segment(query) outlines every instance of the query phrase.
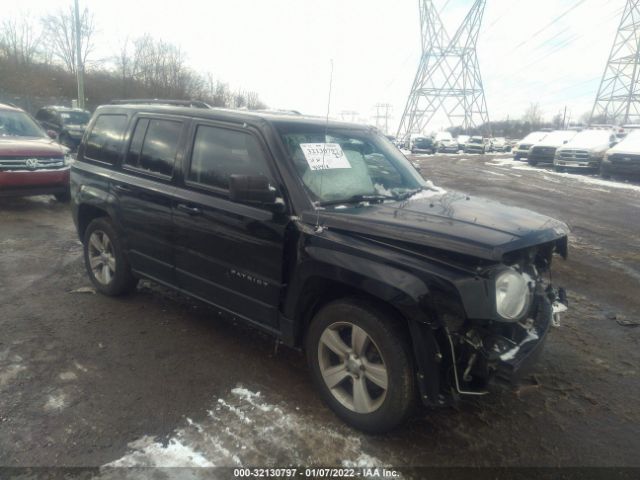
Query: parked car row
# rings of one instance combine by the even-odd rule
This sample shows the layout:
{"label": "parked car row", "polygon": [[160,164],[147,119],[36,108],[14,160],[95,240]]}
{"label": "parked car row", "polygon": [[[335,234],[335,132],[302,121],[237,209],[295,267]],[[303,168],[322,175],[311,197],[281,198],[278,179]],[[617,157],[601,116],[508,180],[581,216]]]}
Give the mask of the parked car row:
{"label": "parked car row", "polygon": [[455,139],[450,132],[443,131],[429,136],[419,135],[412,135],[404,142],[396,143],[399,147],[409,149],[413,154],[454,153],[458,152],[483,154],[493,152],[510,152],[512,148],[512,142],[503,137],[494,137],[490,138],[479,136],[460,135]]}
{"label": "parked car row", "polygon": [[560,130],[549,132],[533,132],[520,142],[514,152],[514,160],[526,159],[530,165],[549,164],[559,171],[572,170],[581,170],[599,172],[603,178],[609,178],[613,176],[640,177],[640,130],[632,130],[621,139],[615,129],[590,128],[581,131],[573,130]]}

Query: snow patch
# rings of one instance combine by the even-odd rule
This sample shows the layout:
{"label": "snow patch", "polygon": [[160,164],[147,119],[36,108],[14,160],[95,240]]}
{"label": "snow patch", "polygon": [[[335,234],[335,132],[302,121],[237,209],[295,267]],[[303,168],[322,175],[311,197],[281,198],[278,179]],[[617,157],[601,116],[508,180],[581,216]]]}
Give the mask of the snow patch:
{"label": "snow patch", "polygon": [[155,441],[150,436],[145,436],[138,440],[129,444],[129,447],[136,451],[104,466],[107,467],[159,467],[163,468],[180,467],[211,467],[216,466],[200,454],[192,450],[189,446],[185,445],[175,438],[170,439],[166,445]]}
{"label": "snow patch", "polygon": [[44,409],[50,411],[60,411],[66,407],[66,395],[61,393],[53,395],[49,395],[46,403]]}
{"label": "snow patch", "polygon": [[64,381],[68,381],[75,380],[77,379],[77,375],[73,372],[71,371],[67,371],[69,372],[63,372],[59,374],[59,378]]}
{"label": "snow patch", "polygon": [[[123,457],[108,464],[104,467],[173,467],[218,466],[234,467],[250,465],[275,466],[286,464],[295,465],[379,467],[387,466],[381,461],[363,449],[361,437],[345,433],[322,420],[317,420],[307,414],[298,413],[294,408],[268,402],[263,394],[238,386],[225,398],[217,398],[212,409],[207,410],[202,420],[197,421],[187,417],[185,424],[176,430],[167,441],[163,442],[148,436],[129,444],[131,451]],[[344,431],[350,432],[345,426]]]}
{"label": "snow patch", "polygon": [[[548,176],[575,180],[582,183],[613,189],[622,189],[640,192],[640,185],[626,183],[609,180],[577,173],[558,172],[534,167],[520,161],[517,161],[512,158],[500,159],[496,158],[484,163],[485,165],[499,167],[509,167],[514,170],[524,170],[537,172],[542,174],[543,178],[557,183]],[[606,190],[601,190],[607,192]]]}
{"label": "snow patch", "polygon": [[6,385],[16,378],[22,371],[26,370],[25,366],[18,364],[12,364],[7,367],[3,367],[0,371],[0,386]]}

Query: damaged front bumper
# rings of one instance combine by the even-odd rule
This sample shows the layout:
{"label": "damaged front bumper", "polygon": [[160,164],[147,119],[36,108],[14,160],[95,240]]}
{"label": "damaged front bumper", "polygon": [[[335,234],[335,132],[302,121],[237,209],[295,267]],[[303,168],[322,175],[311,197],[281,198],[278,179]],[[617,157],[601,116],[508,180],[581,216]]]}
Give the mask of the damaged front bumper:
{"label": "damaged front bumper", "polygon": [[[537,360],[544,346],[548,332],[552,326],[559,326],[560,314],[567,310],[566,294],[563,289],[555,289],[550,286],[538,292],[530,316],[527,320],[512,324],[504,324],[472,328],[455,340],[448,334],[453,361],[453,374],[451,378],[455,395],[482,395],[488,393],[487,387],[495,385],[514,385],[529,372]],[[457,339],[458,347],[454,346]]]}

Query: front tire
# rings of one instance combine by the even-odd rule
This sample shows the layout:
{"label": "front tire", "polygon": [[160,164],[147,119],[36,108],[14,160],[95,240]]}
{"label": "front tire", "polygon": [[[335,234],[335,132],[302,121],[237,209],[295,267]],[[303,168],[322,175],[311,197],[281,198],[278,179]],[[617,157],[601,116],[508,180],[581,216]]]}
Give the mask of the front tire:
{"label": "front tire", "polygon": [[323,400],[343,421],[360,430],[372,433],[386,432],[400,425],[408,416],[414,407],[415,399],[414,371],[411,352],[408,343],[397,324],[387,315],[373,308],[369,303],[356,299],[346,299],[333,302],[322,308],[315,316],[308,330],[305,344],[308,363],[316,386]]}
{"label": "front tire", "polygon": [[108,296],[115,296],[130,292],[136,288],[137,280],[133,275],[123,250],[121,241],[116,232],[111,221],[107,218],[101,217],[90,222],[84,234],[84,251],[85,265],[90,278],[97,290]]}

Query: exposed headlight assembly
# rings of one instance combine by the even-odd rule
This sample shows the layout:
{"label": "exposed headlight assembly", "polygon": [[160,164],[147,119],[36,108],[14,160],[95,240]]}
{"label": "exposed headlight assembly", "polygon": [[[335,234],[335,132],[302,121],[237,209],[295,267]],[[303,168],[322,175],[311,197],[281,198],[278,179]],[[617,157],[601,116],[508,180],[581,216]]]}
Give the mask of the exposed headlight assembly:
{"label": "exposed headlight assembly", "polygon": [[529,285],[533,280],[527,274],[522,274],[512,268],[508,268],[497,275],[496,280],[496,310],[499,316],[506,321],[518,321],[527,312],[531,299],[531,291]]}

